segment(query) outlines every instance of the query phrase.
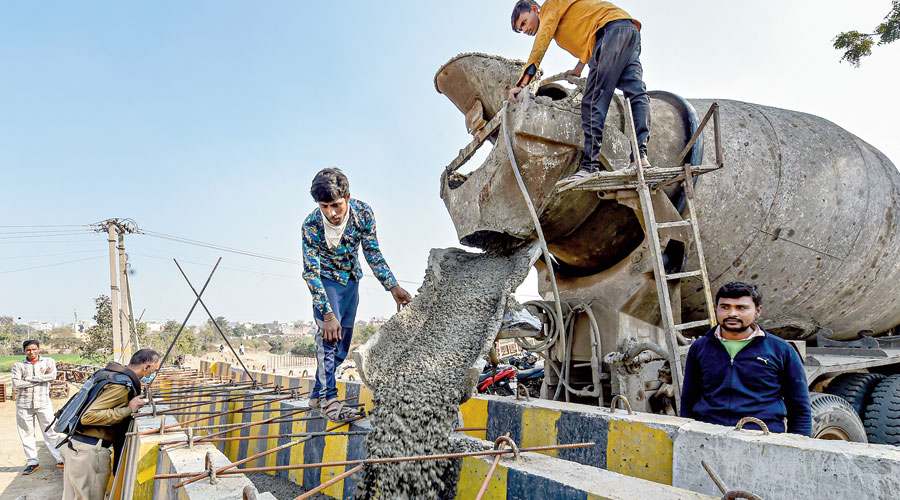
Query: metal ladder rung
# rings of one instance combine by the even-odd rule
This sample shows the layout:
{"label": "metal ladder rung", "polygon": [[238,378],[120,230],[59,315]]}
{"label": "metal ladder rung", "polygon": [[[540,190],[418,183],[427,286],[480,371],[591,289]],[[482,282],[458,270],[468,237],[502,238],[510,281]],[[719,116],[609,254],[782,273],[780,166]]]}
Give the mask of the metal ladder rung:
{"label": "metal ladder rung", "polygon": [[710,325],[710,319],[705,319],[703,320],[696,321],[680,324],[674,325],[674,329],[679,331],[693,328],[702,326],[706,326]]}
{"label": "metal ladder rung", "polygon": [[678,273],[670,274],[666,274],[665,276],[667,280],[672,280],[691,277],[700,276],[702,271],[696,270],[694,271],[690,271]]}
{"label": "metal ladder rung", "polygon": [[689,226],[693,223],[689,218],[681,221],[671,222],[667,222],[657,223],[656,225],[658,229],[662,229],[676,227],[680,227]]}

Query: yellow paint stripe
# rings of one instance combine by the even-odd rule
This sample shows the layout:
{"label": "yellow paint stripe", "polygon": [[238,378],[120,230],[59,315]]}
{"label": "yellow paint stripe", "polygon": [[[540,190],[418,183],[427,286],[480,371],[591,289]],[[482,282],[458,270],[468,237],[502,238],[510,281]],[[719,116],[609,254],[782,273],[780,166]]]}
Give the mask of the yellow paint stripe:
{"label": "yellow paint stripe", "polygon": [[607,470],[668,485],[672,484],[673,442],[664,431],[652,428],[640,422],[631,422],[611,420],[607,448]]}
{"label": "yellow paint stripe", "polygon": [[[543,408],[534,408],[524,407],[521,425],[521,442],[519,446],[524,447],[551,446],[557,444],[557,430],[556,425],[562,411]],[[557,450],[547,450],[544,454],[554,457],[557,457]]]}
{"label": "yellow paint stripe", "polygon": [[[274,424],[266,424],[266,434],[272,435],[281,433],[278,430],[281,424],[276,423]],[[278,452],[274,452],[266,456],[265,462],[267,467],[271,467],[276,465],[276,463]],[[277,438],[271,438],[267,440],[269,450],[279,445]],[[272,405],[273,409],[279,409],[282,407],[280,402]],[[282,412],[272,412],[269,417],[278,415]],[[268,474],[273,476],[275,475],[275,471],[268,471]]]}
{"label": "yellow paint stripe", "polygon": [[[464,426],[481,428],[487,426],[488,410],[488,404],[486,400],[474,398],[471,398],[459,407],[463,416]],[[481,439],[486,439],[486,431],[467,431],[466,434]]]}
{"label": "yellow paint stripe", "polygon": [[[305,443],[301,443],[290,448],[290,464],[300,464],[305,463],[304,456],[304,449]],[[289,479],[299,485],[303,486],[303,480],[304,470],[291,470],[289,473]],[[306,432],[306,427],[307,421],[299,421],[293,422],[292,429],[292,433],[297,433],[297,434]]]}
{"label": "yellow paint stripe", "polygon": [[374,405],[373,403],[374,395],[372,391],[367,387],[361,384],[359,395],[359,403],[364,405],[366,412],[371,412]]}
{"label": "yellow paint stripe", "polygon": [[[485,479],[490,463],[484,460],[472,457],[463,457],[456,495],[456,500],[470,500],[476,497]],[[507,479],[508,469],[499,464],[489,482],[483,500],[507,500]],[[535,498],[540,497],[540,492],[535,492]]]}
{"label": "yellow paint stripe", "polygon": [[[346,460],[349,436],[345,435],[338,435],[336,436],[330,436],[325,438],[325,447],[323,451],[323,455],[322,462],[337,462]],[[320,484],[324,483],[345,471],[346,467],[341,466],[337,467],[321,467]],[[343,480],[338,482],[322,490],[323,494],[339,499],[343,497]],[[344,427],[339,430],[346,430]]]}

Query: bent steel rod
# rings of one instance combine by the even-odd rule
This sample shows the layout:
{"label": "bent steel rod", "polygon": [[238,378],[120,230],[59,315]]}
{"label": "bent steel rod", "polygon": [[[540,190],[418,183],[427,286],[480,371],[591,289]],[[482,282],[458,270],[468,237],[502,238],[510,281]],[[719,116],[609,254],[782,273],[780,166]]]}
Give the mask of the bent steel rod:
{"label": "bent steel rod", "polygon": [[[282,418],[311,410],[307,408],[305,409],[299,409],[292,413],[284,415],[272,417],[256,422],[246,423],[211,434],[202,437],[194,440],[194,443],[204,442],[209,439],[225,434],[238,431],[242,429],[264,424],[271,423]],[[171,450],[180,448],[189,444],[190,443],[185,442],[181,444],[168,446],[165,450]]]}
{"label": "bent steel rod", "polygon": [[207,307],[201,298],[202,292],[198,294],[193,285],[184,272],[177,260],[173,259],[182,275],[189,285],[193,292],[196,296],[197,300],[202,306],[218,332],[221,336],[242,367],[246,375],[255,383],[256,380],[249,371],[240,357],[231,344],[227,337],[219,326],[216,320]]}
{"label": "bent steel rod", "polygon": [[[199,415],[209,413],[207,412],[184,412],[180,410],[213,404],[217,404],[243,400],[248,399],[248,395],[242,394],[238,396],[234,396],[222,399],[199,402],[174,403],[178,406],[172,406],[172,403],[158,402],[162,404],[170,404],[170,410],[162,410],[157,412],[157,415],[182,415],[195,414]],[[253,395],[253,399],[258,399],[254,396],[266,396],[274,393],[274,389],[270,389]]]}
{"label": "bent steel rod", "polygon": [[[189,428],[181,427],[184,431],[191,429],[195,431],[226,428],[225,430],[204,436],[194,441],[195,443],[227,433],[234,432],[246,428],[258,425],[273,423],[282,423],[295,421],[316,420],[325,418],[323,415],[290,419],[284,419],[295,414],[311,411],[312,407],[304,407],[291,412],[287,414],[273,417],[259,421],[254,422],[223,424],[219,424]],[[182,423],[178,426],[202,420],[207,420],[216,417],[208,417]],[[176,449],[189,443],[182,443],[165,449]],[[148,431],[142,431],[145,433],[156,433],[159,429]],[[352,397],[340,401],[345,402],[358,398]],[[241,411],[240,409],[231,411],[233,412]]]}
{"label": "bent steel rod", "polygon": [[[267,450],[219,468],[213,472],[216,475],[262,457],[310,440],[314,437],[305,437]],[[173,490],[198,481],[211,475],[209,471],[205,471],[200,474],[180,482],[172,486]],[[326,429],[326,432],[334,431],[361,419],[365,417],[360,417],[337,425],[330,429]]]}
{"label": "bent steel rod", "polygon": [[[204,439],[204,442],[221,442],[244,441],[266,439],[281,439],[295,437],[343,435],[367,435],[370,431],[365,431],[306,432],[302,433],[291,433],[251,436],[236,436],[220,438],[212,438]],[[324,418],[320,416],[284,420],[269,423],[279,424],[294,421],[313,420]],[[162,441],[156,444],[162,446],[177,444],[184,444],[184,439],[172,441]],[[487,428],[457,428],[452,430],[456,432],[471,431],[485,431]],[[188,429],[197,430],[202,430],[206,427],[196,427]],[[224,424],[231,426],[244,425],[242,424]],[[206,436],[201,436],[194,440],[196,445],[198,438]]]}
{"label": "bent steel rod", "polygon": [[259,403],[241,408],[237,409],[220,412],[218,414],[214,414],[207,417],[202,417],[184,422],[173,424],[155,429],[151,429],[146,431],[141,431],[139,435],[159,434],[160,430],[166,430],[177,427],[204,420],[207,420],[230,414],[239,412],[247,408],[252,408],[293,398],[293,396],[288,396],[281,398],[277,398],[270,401]]}
{"label": "bent steel rod", "polygon": [[362,464],[351,469],[308,491],[296,497],[294,500],[304,500],[310,498],[317,493],[342,480],[346,477],[352,475],[360,470],[365,466]]}
{"label": "bent steel rod", "polygon": [[[483,497],[498,465],[502,456],[499,454],[495,456],[483,482],[474,500],[482,500]],[[501,450],[505,449],[507,444],[507,440],[503,440],[499,448]],[[507,432],[504,437],[508,439],[511,433]]]}
{"label": "bent steel rod", "polygon": [[[363,464],[376,464],[460,458],[478,456],[489,456],[514,453],[513,449],[504,449],[502,450],[489,450],[474,452],[465,452],[436,455],[406,456],[407,457],[363,459],[337,462],[330,462],[249,468],[224,471],[221,475],[244,474],[249,473],[321,468],[328,467],[351,466]],[[586,448],[596,446],[596,442],[579,443],[520,448],[518,452],[536,452],[552,450]],[[153,479],[180,479],[194,476],[199,473],[180,473],[176,474],[156,474]],[[206,470],[198,474],[207,474]]]}
{"label": "bent steel rod", "polygon": [[[271,412],[271,413],[292,411],[294,408],[280,408],[278,409],[259,409],[237,410],[248,413],[260,413]],[[186,412],[170,412],[165,414],[170,415],[201,415],[213,413],[212,411],[200,411],[194,412],[188,411]],[[347,404],[348,407],[359,407],[364,406],[364,404]],[[203,403],[207,405],[211,403]]]}
{"label": "bent steel rod", "polygon": [[[196,298],[186,317],[178,331],[174,337],[160,363],[160,366],[164,366],[169,355],[174,347],[177,340],[184,329],[188,320],[196,307],[197,303],[200,301],[200,297],[207,287],[211,279],[222,259],[220,257],[215,264],[199,294],[195,292]],[[153,384],[156,379],[155,377],[146,387],[148,390]]]}

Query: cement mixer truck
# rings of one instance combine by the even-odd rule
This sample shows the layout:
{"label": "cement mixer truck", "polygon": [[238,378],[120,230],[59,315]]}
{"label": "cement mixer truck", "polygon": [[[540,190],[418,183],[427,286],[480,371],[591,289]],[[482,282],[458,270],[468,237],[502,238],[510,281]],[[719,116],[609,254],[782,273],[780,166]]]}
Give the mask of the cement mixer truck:
{"label": "cement mixer truck", "polygon": [[[651,91],[652,124],[648,155],[653,166],[712,165],[711,172],[695,178],[691,186],[710,288],[732,280],[754,281],[764,293],[762,327],[792,343],[804,362],[811,394],[815,437],[900,445],[900,287],[900,173],[880,151],[832,123],[812,115],[737,101],[686,99],[669,92]],[[473,139],[442,172],[440,192],[462,244],[492,251],[513,248],[539,237],[534,217],[529,214],[526,192],[550,253],[561,308],[554,308],[550,268],[542,261],[537,262],[540,299],[526,305],[543,323],[542,331],[526,336],[508,335],[524,348],[539,353],[546,362],[541,397],[599,404],[621,394],[639,411],[677,414],[679,380],[672,366],[706,327],[677,332],[678,346],[667,345],[652,264],[650,244],[636,193],[556,189],[556,182],[577,170],[582,146],[579,80],[536,79],[529,98],[505,105],[506,90],[516,82],[522,62],[484,54],[463,54],[442,65],[435,77],[435,87],[461,111]],[[630,150],[624,98],[616,97],[611,105],[601,148],[611,172],[628,168]],[[699,280],[687,278],[667,282],[672,312],[681,324],[712,319]],[[689,231],[674,224],[658,233],[662,260],[668,273],[697,268],[699,256]],[[657,215],[674,222],[686,218],[686,185],[655,185],[653,203]],[[692,147],[685,149],[710,107],[718,106],[718,134],[706,128]],[[467,161],[484,145],[493,145],[482,164],[473,168]]]}

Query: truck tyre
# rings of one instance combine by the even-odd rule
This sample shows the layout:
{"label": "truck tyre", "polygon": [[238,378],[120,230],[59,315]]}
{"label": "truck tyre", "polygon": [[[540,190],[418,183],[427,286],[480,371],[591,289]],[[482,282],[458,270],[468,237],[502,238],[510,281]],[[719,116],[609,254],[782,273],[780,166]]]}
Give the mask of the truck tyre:
{"label": "truck tyre", "polygon": [[900,447],[900,375],[892,375],[883,379],[876,385],[871,394],[870,400],[865,409],[865,415],[864,422],[869,442],[879,444],[888,444]]}
{"label": "truck tyre", "polygon": [[876,384],[885,378],[883,374],[869,373],[844,373],[831,380],[823,392],[841,397],[849,402],[862,419],[864,417],[863,412],[871,392]]}
{"label": "truck tyre", "polygon": [[819,393],[810,393],[810,403],[812,422],[812,437],[818,439],[840,440],[867,443],[866,430],[861,419],[850,403],[840,397],[831,394]]}

